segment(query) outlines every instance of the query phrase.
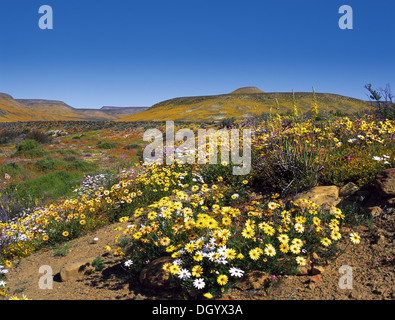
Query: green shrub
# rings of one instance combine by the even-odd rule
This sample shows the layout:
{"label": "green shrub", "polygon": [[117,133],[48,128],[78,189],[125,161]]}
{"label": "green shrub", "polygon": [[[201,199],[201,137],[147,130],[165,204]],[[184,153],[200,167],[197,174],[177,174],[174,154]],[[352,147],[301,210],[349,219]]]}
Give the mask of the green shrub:
{"label": "green shrub", "polygon": [[105,265],[101,257],[97,258],[92,261],[92,265],[95,269],[95,271],[101,271],[105,266]]}
{"label": "green shrub", "polygon": [[86,160],[79,159],[75,157],[68,157],[63,159],[68,162],[65,164],[65,168],[68,170],[76,170],[84,172],[96,170],[97,168],[97,164],[92,162],[84,161]]}
{"label": "green shrub", "polygon": [[3,174],[7,173],[8,174],[12,176],[13,176],[21,172],[22,170],[22,169],[19,165],[19,164],[14,162],[10,162],[10,163],[5,164],[1,167],[0,172]]}
{"label": "green shrub", "polygon": [[0,144],[5,144],[9,143],[20,135],[20,132],[14,129],[6,129],[1,132],[0,133]]}
{"label": "green shrub", "polygon": [[52,139],[49,135],[43,132],[38,130],[34,130],[26,134],[26,139],[29,139],[34,140],[40,143],[45,144],[50,143]]}
{"label": "green shrub", "polygon": [[25,139],[27,140],[23,140],[22,142],[18,144],[16,148],[18,153],[22,153],[27,151],[32,150],[39,147],[40,143],[38,141],[31,139]]}
{"label": "green shrub", "polygon": [[102,142],[100,141],[97,145],[98,148],[103,149],[111,149],[116,148],[116,144],[114,143],[106,142]]}
{"label": "green shrub", "polygon": [[139,144],[130,144],[124,147],[122,148],[126,150],[139,149],[141,146]]}
{"label": "green shrub", "polygon": [[37,148],[33,148],[35,149],[28,150],[24,152],[17,152],[12,155],[12,157],[18,156],[22,156],[26,158],[35,158],[44,157],[48,155],[47,151],[43,150],[45,149]]}
{"label": "green shrub", "polygon": [[38,169],[39,170],[44,172],[53,170],[58,167],[60,167],[63,163],[62,161],[55,159],[49,157],[49,158],[42,159],[37,161],[35,164],[35,165]]}
{"label": "green shrub", "polygon": [[320,181],[326,184],[333,184],[341,187],[347,183],[352,182],[361,187],[371,184],[374,180],[377,174],[385,168],[385,164],[382,162],[376,161],[362,150],[361,152],[357,152],[348,156],[341,156],[335,155],[328,158],[324,166],[324,169],[321,173]]}

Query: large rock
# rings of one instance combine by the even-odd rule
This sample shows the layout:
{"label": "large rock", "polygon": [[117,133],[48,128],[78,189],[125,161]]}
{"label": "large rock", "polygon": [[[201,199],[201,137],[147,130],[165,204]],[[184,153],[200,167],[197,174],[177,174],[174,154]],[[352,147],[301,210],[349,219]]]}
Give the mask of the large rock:
{"label": "large rock", "polygon": [[322,205],[326,203],[329,204],[336,206],[341,200],[340,198],[339,200],[339,188],[336,186],[318,186],[306,191],[301,193],[294,197],[294,200],[303,199],[309,200],[319,205]]}
{"label": "large rock", "polygon": [[164,270],[163,267],[166,263],[172,263],[173,259],[170,257],[163,257],[156,259],[151,262],[145,267],[144,267],[140,273],[140,283],[144,286],[153,289],[173,289],[179,286],[177,284],[174,280],[170,273]]}
{"label": "large rock", "polygon": [[358,186],[353,183],[354,182],[350,182],[340,188],[339,192],[339,196],[342,197],[347,197],[355,194],[359,190]]}
{"label": "large rock", "polygon": [[378,189],[382,196],[387,197],[394,197],[395,195],[395,168],[389,168],[391,169],[386,169],[376,176],[375,183],[377,189]]}
{"label": "large rock", "polygon": [[94,269],[91,264],[92,264],[93,258],[88,258],[76,262],[68,263],[64,264],[61,269],[60,271],[60,275],[61,281],[65,282],[66,281],[71,281],[80,280],[86,275],[91,273]]}

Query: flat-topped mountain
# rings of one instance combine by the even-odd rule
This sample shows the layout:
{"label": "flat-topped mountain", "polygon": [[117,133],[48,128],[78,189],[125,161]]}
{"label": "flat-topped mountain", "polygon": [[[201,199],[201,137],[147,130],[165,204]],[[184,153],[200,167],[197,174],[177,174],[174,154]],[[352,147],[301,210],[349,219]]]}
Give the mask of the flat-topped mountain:
{"label": "flat-topped mountain", "polygon": [[129,107],[104,107],[100,109],[80,109],[74,108],[62,101],[57,100],[35,99],[14,99],[10,94],[0,93],[0,122],[34,121],[99,121],[114,120],[135,114],[146,109],[147,108]]}
{"label": "flat-topped mountain", "polygon": [[263,93],[265,92],[261,90],[256,87],[242,87],[230,93],[233,94],[241,94],[248,93],[246,94],[253,93]]}
{"label": "flat-topped mountain", "polygon": [[[195,121],[217,121],[232,117],[239,118],[249,118],[269,111],[276,112],[276,98],[279,104],[280,113],[292,112],[293,108],[293,96],[292,92],[264,92],[255,87],[245,87],[236,90],[228,94],[205,96],[183,97],[171,99],[157,103],[143,112],[124,118],[117,121],[159,121],[172,120]],[[322,111],[340,111],[343,113],[352,113],[366,110],[372,108],[369,102],[353,98],[335,94],[323,93],[316,93],[316,97],[319,109]],[[296,106],[303,112],[309,112],[313,103],[313,92],[295,92]]]}

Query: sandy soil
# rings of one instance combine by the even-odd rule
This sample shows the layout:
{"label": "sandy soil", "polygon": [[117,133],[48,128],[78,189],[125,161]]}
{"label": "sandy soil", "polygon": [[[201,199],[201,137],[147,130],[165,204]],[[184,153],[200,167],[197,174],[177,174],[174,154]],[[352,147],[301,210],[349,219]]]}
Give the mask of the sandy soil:
{"label": "sandy soil", "polygon": [[[68,242],[69,250],[65,256],[56,255],[56,249],[43,250],[21,260],[10,268],[7,281],[11,290],[9,295],[25,296],[34,300],[79,300],[182,299],[176,292],[168,291],[155,292],[141,287],[137,281],[130,279],[127,273],[123,268],[119,257],[114,257],[106,251],[105,245],[114,245],[114,238],[120,232],[113,230],[117,227],[126,223],[118,223],[103,228],[80,238]],[[394,213],[388,215],[377,217],[371,226],[363,224],[355,228],[361,236],[361,243],[354,249],[341,240],[341,245],[347,252],[325,265],[323,273],[317,276],[306,275],[283,278],[270,288],[264,288],[256,290],[246,290],[232,289],[222,298],[228,300],[273,300],[277,299],[286,300],[290,299],[311,300],[346,300],[350,299],[365,300],[374,300],[378,299],[395,300],[395,230]],[[59,274],[61,268],[65,263],[78,261],[89,257],[96,258],[101,257],[106,266],[100,271],[94,271],[80,280],[65,282],[61,282]],[[54,278],[53,289],[40,289],[38,283],[41,276],[38,269],[43,265],[49,265],[52,269]],[[338,269],[344,264],[352,267],[352,289],[342,289],[338,286],[341,275]],[[97,237],[99,239],[95,244],[93,239]]]}

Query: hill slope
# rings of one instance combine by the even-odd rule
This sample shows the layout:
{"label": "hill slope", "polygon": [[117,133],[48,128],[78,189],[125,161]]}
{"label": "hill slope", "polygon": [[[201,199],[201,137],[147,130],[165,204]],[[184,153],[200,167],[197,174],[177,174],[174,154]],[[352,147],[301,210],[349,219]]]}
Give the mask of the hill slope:
{"label": "hill slope", "polygon": [[29,107],[33,113],[37,112],[46,115],[41,119],[45,121],[60,120],[70,121],[75,120],[113,120],[117,118],[104,112],[99,110],[91,109],[76,109],[72,107],[61,101],[53,100],[31,99],[14,99],[23,105]]}
{"label": "hill slope", "polygon": [[77,109],[72,107],[61,101],[54,100],[34,99],[15,99],[11,96],[4,93],[0,93],[0,122],[37,121],[96,121],[100,120],[104,121],[117,119],[135,114],[146,109],[143,107],[103,107],[100,109]]}
{"label": "hill slope", "polygon": [[[246,118],[263,113],[276,110],[275,101],[277,97],[280,107],[280,112],[282,113],[293,110],[292,93],[265,93],[254,87],[249,87],[245,88],[241,88],[229,94],[207,96],[185,97],[176,98],[157,103],[150,108],[140,113],[124,118],[117,121],[142,121],[147,120],[156,121],[173,120],[196,121],[205,121],[220,120],[233,117],[240,118]],[[368,102],[361,100],[334,94],[316,93],[317,102],[320,110],[334,111],[338,110],[344,113],[351,113],[365,110],[371,108]],[[295,95],[297,107],[304,112],[310,111],[313,100],[313,93],[297,92]]]}
{"label": "hill slope", "polygon": [[230,93],[231,94],[241,94],[258,93],[264,93],[264,92],[256,87],[242,87]]}
{"label": "hill slope", "polygon": [[46,116],[45,114],[28,106],[26,106],[19,102],[14,100],[12,96],[2,93],[0,93],[0,122],[25,121],[38,121],[42,118]]}

